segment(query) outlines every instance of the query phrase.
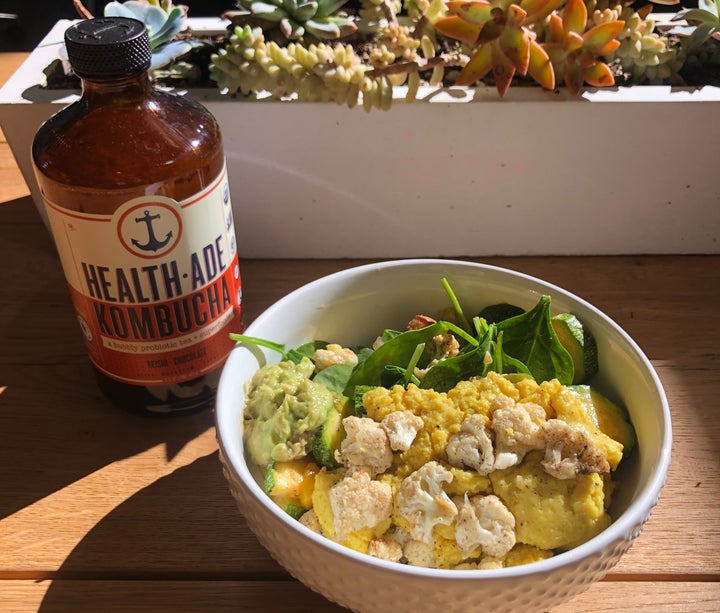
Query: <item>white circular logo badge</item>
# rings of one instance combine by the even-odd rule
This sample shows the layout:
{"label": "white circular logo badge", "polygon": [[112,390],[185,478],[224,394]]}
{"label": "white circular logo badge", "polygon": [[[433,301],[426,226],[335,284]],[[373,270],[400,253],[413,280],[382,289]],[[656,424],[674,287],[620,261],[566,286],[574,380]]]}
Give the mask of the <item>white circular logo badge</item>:
{"label": "white circular logo badge", "polygon": [[172,251],[177,244],[182,234],[182,224],[181,217],[171,201],[165,202],[159,199],[144,199],[139,202],[132,203],[120,214],[117,225],[119,239],[124,248],[135,256],[148,259],[154,259],[165,255]]}
{"label": "white circular logo badge", "polygon": [[93,341],[93,335],[92,330],[85,319],[81,315],[77,315],[77,319],[83,334],[89,343]]}

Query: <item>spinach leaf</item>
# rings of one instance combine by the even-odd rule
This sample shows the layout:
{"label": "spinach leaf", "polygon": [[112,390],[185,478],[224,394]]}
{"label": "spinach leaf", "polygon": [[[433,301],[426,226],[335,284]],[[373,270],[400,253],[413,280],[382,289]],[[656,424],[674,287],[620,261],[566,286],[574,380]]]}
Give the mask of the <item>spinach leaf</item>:
{"label": "spinach leaf", "polygon": [[502,321],[497,324],[497,331],[503,333],[502,347],[505,354],[524,364],[535,379],[540,382],[556,378],[564,385],[570,385],[573,379],[574,368],[571,356],[560,343],[551,324],[550,309],[551,296],[543,295],[535,307],[529,311]]}
{"label": "spinach leaf", "polygon": [[490,323],[499,323],[499,322],[524,313],[523,309],[517,306],[507,303],[498,303],[484,307],[478,315]]}
{"label": "spinach leaf", "polygon": [[368,359],[372,355],[374,351],[371,347],[357,347],[353,349],[358,358],[358,362],[361,363]]}
{"label": "spinach leaf", "polygon": [[425,349],[425,343],[421,343],[416,347],[406,368],[403,378],[403,382],[405,386],[407,385],[414,376],[413,374],[422,356]]}
{"label": "spinach leaf", "polygon": [[391,329],[385,329],[380,336],[381,341],[384,343],[394,338],[403,333],[402,331]]}
{"label": "spinach leaf", "polygon": [[281,354],[281,360],[284,361],[290,360],[297,364],[305,357],[307,357],[312,360],[317,349],[322,349],[326,348],[328,343],[324,341],[310,341],[288,351],[287,352],[284,344],[257,337],[248,336],[243,334],[231,333],[229,335],[232,340],[262,347],[275,351]]}
{"label": "spinach leaf", "polygon": [[482,317],[473,318],[473,324],[481,339],[480,344],[454,357],[443,360],[430,369],[420,383],[420,387],[446,393],[461,381],[476,376],[486,376],[491,370],[500,374],[528,374],[541,381],[556,377],[562,382],[573,376],[572,362],[567,360],[566,352],[555,336],[550,320],[550,297],[545,295],[532,311],[518,315],[505,323],[489,323]]}
{"label": "spinach leaf", "polygon": [[418,345],[428,342],[436,335],[451,332],[472,345],[476,345],[478,341],[457,326],[447,321],[439,321],[429,326],[415,330],[406,331],[394,337],[378,347],[370,357],[362,363],[358,364],[345,390],[345,395],[351,396],[355,385],[382,385],[382,376],[386,366],[398,366],[403,368],[403,373],[407,368]]}
{"label": "spinach leaf", "polygon": [[303,344],[287,352],[285,360],[286,359],[299,363],[304,356],[312,360],[314,356],[315,351],[319,349],[326,349],[328,342],[313,340]]}
{"label": "spinach leaf", "polygon": [[413,370],[409,367],[405,367],[390,365],[386,365],[383,374],[381,378],[383,387],[390,388],[397,384],[406,386],[409,382],[419,386],[420,380],[413,374]]}
{"label": "spinach leaf", "polygon": [[472,330],[457,297],[454,292],[447,279],[444,276],[441,280],[441,284],[449,298],[455,314],[460,325],[464,330],[468,331]]}
{"label": "spinach leaf", "polygon": [[491,358],[487,363],[481,375],[485,376],[491,371],[501,374],[511,374],[518,373],[531,375],[530,371],[524,363],[506,354],[503,345],[503,331],[497,333],[496,340],[491,343],[492,345],[488,354]]}
{"label": "spinach leaf", "polygon": [[495,329],[491,326],[478,345],[466,352],[461,353],[456,356],[442,360],[428,370],[420,382],[420,388],[431,389],[441,392],[447,392],[461,381],[476,376],[485,374],[488,357],[492,346]]}
{"label": "spinach leaf", "polygon": [[287,359],[287,355],[285,352],[285,345],[280,343],[260,338],[234,333],[229,334],[230,339],[236,342],[241,342],[266,348],[281,353],[283,360]]}
{"label": "spinach leaf", "polygon": [[345,363],[340,363],[329,366],[318,373],[313,377],[313,381],[324,385],[332,391],[342,394],[353,371],[355,364]]}
{"label": "spinach leaf", "polygon": [[479,316],[475,316],[472,321],[474,329],[478,338],[482,338],[487,332],[489,328],[489,322],[483,318]]}

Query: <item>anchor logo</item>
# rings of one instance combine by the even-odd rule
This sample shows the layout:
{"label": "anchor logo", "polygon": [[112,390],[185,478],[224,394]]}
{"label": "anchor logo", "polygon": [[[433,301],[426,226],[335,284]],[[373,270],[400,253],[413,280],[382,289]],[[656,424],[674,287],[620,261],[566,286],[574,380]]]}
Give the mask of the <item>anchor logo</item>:
{"label": "anchor logo", "polygon": [[183,225],[177,203],[169,198],[155,196],[151,198],[142,197],[128,203],[126,207],[119,210],[117,220],[117,233],[121,244],[127,251],[135,256],[146,259],[154,259],[165,256],[175,249],[182,242],[183,230]]}
{"label": "anchor logo", "polygon": [[148,238],[146,244],[141,244],[139,240],[131,238],[131,242],[134,246],[143,251],[149,251],[156,252],[167,245],[173,236],[172,229],[167,233],[164,240],[160,240],[156,237],[153,226],[153,222],[162,216],[159,214],[152,215],[148,210],[144,210],[144,217],[137,217],[133,220],[137,223],[146,223]]}

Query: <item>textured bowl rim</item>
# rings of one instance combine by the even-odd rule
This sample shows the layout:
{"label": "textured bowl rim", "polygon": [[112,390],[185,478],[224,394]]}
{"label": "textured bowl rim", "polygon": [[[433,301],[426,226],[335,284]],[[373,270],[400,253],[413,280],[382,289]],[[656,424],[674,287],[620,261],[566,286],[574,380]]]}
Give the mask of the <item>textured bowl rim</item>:
{"label": "textured bowl rim", "polygon": [[464,570],[423,568],[383,560],[350,549],[308,529],[279,508],[260,487],[248,469],[244,456],[236,445],[224,438],[222,407],[232,406],[232,402],[224,400],[225,390],[222,379],[229,375],[223,370],[218,391],[215,416],[217,439],[227,467],[274,518],[317,544],[354,561],[388,571],[420,578],[468,580],[517,578],[530,574],[549,572],[567,565],[573,565],[594,554],[604,551],[618,540],[628,541],[634,539],[639,533],[638,527],[646,521],[657,502],[666,479],[671,457],[672,433],[670,409],[663,386],[649,359],[630,335],[610,317],[589,302],[556,285],[525,273],[498,266],[456,259],[428,258],[413,258],[382,261],[350,267],[315,279],[290,292],[265,309],[244,331],[249,335],[266,319],[292,301],[322,285],[364,272],[402,266],[433,265],[444,265],[474,268],[512,276],[576,302],[591,311],[613,329],[637,355],[655,387],[662,406],[662,445],[658,452],[657,468],[646,486],[617,518],[603,531],[584,543],[550,558],[518,566],[484,570],[480,569]]}

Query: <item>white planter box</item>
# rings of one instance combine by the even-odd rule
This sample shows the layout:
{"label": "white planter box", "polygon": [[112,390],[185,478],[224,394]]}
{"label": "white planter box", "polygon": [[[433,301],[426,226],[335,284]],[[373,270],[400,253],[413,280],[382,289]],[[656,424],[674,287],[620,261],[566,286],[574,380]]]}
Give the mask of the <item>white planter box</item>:
{"label": "white planter box", "polygon": [[[398,99],[389,112],[316,103],[234,100],[203,89],[186,93],[204,103],[217,117],[223,130],[241,256],[257,258],[303,258],[670,253],[720,253],[720,178],[716,175],[720,132],[720,88],[675,91],[668,87],[639,87],[587,92],[577,99],[561,93],[513,87],[503,101],[492,88],[427,92],[423,100],[408,104]],[[38,125],[76,96],[41,89],[41,71],[56,55],[69,21],[59,22],[0,92],[0,123],[40,211],[44,215],[28,155]]]}

